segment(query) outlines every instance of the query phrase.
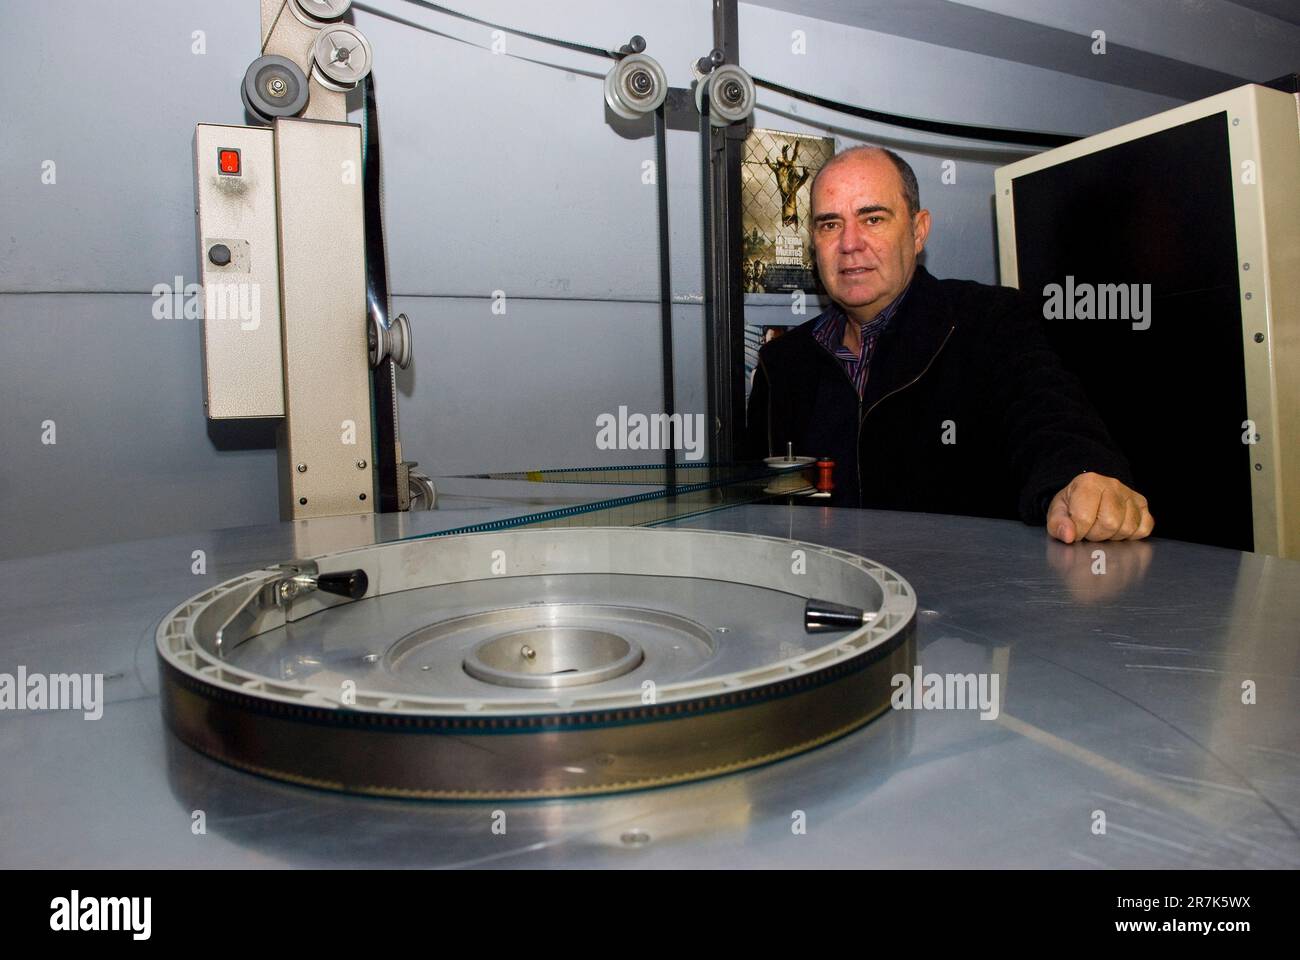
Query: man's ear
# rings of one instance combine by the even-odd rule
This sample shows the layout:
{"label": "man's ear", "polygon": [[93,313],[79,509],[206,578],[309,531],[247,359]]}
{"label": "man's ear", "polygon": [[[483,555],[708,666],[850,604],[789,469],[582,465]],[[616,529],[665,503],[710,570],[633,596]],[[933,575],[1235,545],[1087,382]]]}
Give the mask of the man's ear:
{"label": "man's ear", "polygon": [[915,254],[919,255],[923,250],[929,234],[931,225],[931,216],[928,209],[922,209],[913,216],[913,229],[915,244]]}

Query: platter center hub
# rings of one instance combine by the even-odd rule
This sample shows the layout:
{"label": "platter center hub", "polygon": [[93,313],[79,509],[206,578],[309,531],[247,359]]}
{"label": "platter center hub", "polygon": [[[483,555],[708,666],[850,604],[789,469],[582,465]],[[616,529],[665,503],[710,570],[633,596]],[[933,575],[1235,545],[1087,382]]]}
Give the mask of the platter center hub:
{"label": "platter center hub", "polygon": [[642,663],[644,655],[640,645],[625,637],[606,631],[579,627],[546,625],[513,631],[487,639],[473,648],[463,663],[465,671],[479,680],[503,686],[553,688],[600,682],[630,672]]}

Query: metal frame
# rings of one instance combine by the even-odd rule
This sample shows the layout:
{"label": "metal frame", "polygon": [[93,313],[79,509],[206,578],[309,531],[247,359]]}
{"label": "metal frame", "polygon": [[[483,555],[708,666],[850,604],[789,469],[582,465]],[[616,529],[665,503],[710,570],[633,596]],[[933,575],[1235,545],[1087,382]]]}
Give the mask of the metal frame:
{"label": "metal frame", "polygon": [[[743,279],[738,246],[742,235],[741,166],[748,122],[716,127],[708,122],[708,101],[705,97],[701,112],[701,146],[703,154],[704,214],[704,289],[708,407],[711,442],[710,459],[721,461],[737,460],[745,419],[744,368]],[[723,50],[725,63],[739,63],[737,0],[713,0],[714,49]]]}
{"label": "metal frame", "polygon": [[283,324],[285,415],[278,438],[281,518],[291,519],[375,512],[369,352],[366,337],[365,252],[360,128],[354,124],[280,118],[275,122],[277,207],[279,230]]}
{"label": "metal frame", "polygon": [[309,83],[309,101],[302,118],[338,121],[346,121],[347,109],[345,93],[330,89],[320,84],[312,69],[312,49],[324,23],[315,27],[309,26],[291,11],[291,0],[260,0],[261,44],[261,55],[277,55],[286,57],[302,67]]}
{"label": "metal frame", "polygon": [[[210,308],[204,322],[205,403],[210,418],[282,417],[277,434],[280,512],[283,520],[370,513],[402,506],[394,492],[400,449],[396,436],[396,398],[392,388],[392,361],[385,360],[372,385],[389,400],[375,418],[367,338],[367,254],[364,192],[368,184],[359,126],[346,123],[345,93],[321,85],[311,68],[313,43],[325,25],[292,13],[284,0],[261,0],[260,55],[285,57],[310,77],[310,99],[302,118],[278,117],[270,128],[199,124],[195,136],[196,206],[201,277],[206,291],[230,277],[258,295],[256,323],[234,323]],[[240,176],[222,175],[210,166],[222,146],[241,150]],[[209,264],[207,253],[216,242],[230,245],[233,256],[229,265]],[[383,461],[382,484],[377,489],[375,460]],[[378,451],[371,439],[376,423],[383,446]]]}

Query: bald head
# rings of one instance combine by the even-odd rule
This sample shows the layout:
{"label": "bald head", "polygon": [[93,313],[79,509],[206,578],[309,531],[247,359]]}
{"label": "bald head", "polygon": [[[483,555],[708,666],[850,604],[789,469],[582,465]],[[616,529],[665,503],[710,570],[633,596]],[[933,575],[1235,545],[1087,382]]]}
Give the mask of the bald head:
{"label": "bald head", "polygon": [[906,288],[929,233],[930,215],[919,204],[919,190],[913,170],[896,154],[878,147],[856,147],[836,155],[819,172],[812,185],[812,237],[819,275],[829,295],[851,316],[863,323],[870,321]]}
{"label": "bald head", "polygon": [[859,145],[837,153],[821,169],[814,178],[810,190],[810,196],[815,196],[817,183],[823,174],[838,164],[864,158],[885,158],[892,164],[899,177],[899,186],[909,214],[914,215],[921,209],[919,193],[919,185],[914,170],[900,155],[885,148],[869,145]]}

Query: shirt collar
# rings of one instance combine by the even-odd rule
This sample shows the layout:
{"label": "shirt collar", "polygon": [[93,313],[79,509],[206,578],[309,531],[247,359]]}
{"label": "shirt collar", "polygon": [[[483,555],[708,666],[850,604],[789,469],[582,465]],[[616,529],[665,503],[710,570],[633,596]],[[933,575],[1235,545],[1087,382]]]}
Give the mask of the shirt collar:
{"label": "shirt collar", "polygon": [[[814,329],[814,334],[833,355],[842,344],[846,324],[850,319],[838,303],[832,301],[831,305],[817,322]],[[860,335],[863,341],[869,336],[883,332],[889,327],[911,286],[910,280],[904,290],[872,319],[861,326]]]}

